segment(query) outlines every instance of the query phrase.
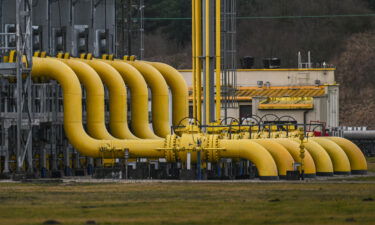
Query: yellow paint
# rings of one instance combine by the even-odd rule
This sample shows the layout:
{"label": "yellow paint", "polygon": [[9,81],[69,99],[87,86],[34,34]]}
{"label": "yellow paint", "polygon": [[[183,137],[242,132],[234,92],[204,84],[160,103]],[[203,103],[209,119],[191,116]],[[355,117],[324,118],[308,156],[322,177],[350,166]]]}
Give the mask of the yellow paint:
{"label": "yellow paint", "polygon": [[127,63],[133,66],[141,73],[150,89],[151,89],[152,97],[151,99],[152,103],[151,109],[152,117],[152,121],[153,127],[155,134],[161,137],[165,137],[170,134],[169,113],[169,96],[168,87],[166,82],[160,72],[152,66],[144,62],[140,61],[128,61]]}
{"label": "yellow paint", "polygon": [[[284,146],[292,156],[295,162],[297,162],[301,163],[300,153],[299,144],[290,139],[286,138],[278,138],[274,139],[270,139]],[[316,174],[316,170],[314,161],[310,154],[306,150],[304,160],[304,173],[307,175],[314,175]]]}
{"label": "yellow paint", "polygon": [[198,0],[192,0],[192,69],[192,83],[194,87],[192,92],[193,108],[193,118],[197,118],[197,107],[196,94],[197,96],[196,89],[197,71],[196,66],[197,68],[196,61],[196,56],[197,58],[196,49],[196,43],[197,41],[195,36],[196,34],[196,11],[195,13],[196,7],[196,1]]}
{"label": "yellow paint", "polygon": [[326,138],[322,137],[318,137],[316,138],[310,138],[310,140],[312,140],[322,146],[329,155],[333,164],[334,172],[345,173],[350,173],[351,171],[350,162],[347,156],[341,147],[334,142]]}
{"label": "yellow paint", "polygon": [[313,102],[313,98],[311,97],[270,97],[265,100],[261,101],[258,107],[260,109],[313,109],[314,107]]}
{"label": "yellow paint", "polygon": [[211,122],[210,107],[210,103],[211,99],[210,92],[211,87],[210,84],[210,55],[210,8],[210,0],[206,0],[205,3],[205,49],[206,53],[205,58],[205,104],[205,110],[206,124],[208,124]]}
{"label": "yellow paint", "polygon": [[[305,139],[303,143],[305,147],[305,148],[310,154],[314,161],[316,168],[316,172],[319,173],[331,173],[333,176],[333,167],[331,159],[328,154],[323,147],[314,141],[309,139],[307,140]],[[298,139],[292,139],[298,143],[299,143]]]}
{"label": "yellow paint", "polygon": [[197,115],[196,119],[201,122],[202,122],[202,98],[201,100],[202,92],[202,82],[201,84],[202,70],[201,72],[202,64],[200,58],[202,55],[202,41],[201,37],[202,21],[202,12],[201,14],[202,6],[202,1],[198,0],[196,0],[196,2],[195,9],[196,7],[195,13],[196,21],[195,19],[196,25],[195,27],[196,31],[195,35],[196,39],[196,86],[195,84],[196,92]]}
{"label": "yellow paint", "polygon": [[[172,124],[175,126],[179,125],[180,121],[188,117],[188,90],[186,82],[181,74],[174,68],[168,65],[163,63],[151,62],[146,62],[154,67],[161,73],[168,85],[171,90],[172,98]],[[185,124],[188,120],[184,120]],[[184,125],[183,123],[180,125]]]}
{"label": "yellow paint", "polygon": [[75,73],[81,83],[82,83],[86,90],[87,112],[87,128],[89,133],[93,138],[100,139],[109,139],[107,140],[115,139],[107,130],[105,123],[105,119],[104,94],[104,89],[103,85],[99,76],[94,69],[85,63],[77,60],[63,60],[63,62],[69,66]]}
{"label": "yellow paint", "polygon": [[271,154],[261,145],[253,141],[249,140],[219,140],[219,146],[226,150],[219,153],[221,157],[234,158],[242,158],[250,160],[251,162],[255,164],[258,170],[260,176],[266,177],[269,176],[278,176],[278,172],[276,164]]}
{"label": "yellow paint", "polygon": [[284,146],[276,142],[269,139],[254,139],[253,141],[263,146],[272,156],[277,166],[278,170],[278,174],[281,176],[286,176],[287,171],[293,171],[293,167],[294,159]]}
{"label": "yellow paint", "polygon": [[129,87],[131,95],[131,112],[132,118],[131,122],[132,126],[132,130],[137,137],[145,139],[157,139],[159,138],[151,129],[149,125],[148,108],[148,90],[146,82],[144,78],[140,72],[136,68],[129,64],[122,61],[114,60],[116,61],[104,61],[106,62],[117,70],[121,76],[126,85]]}
{"label": "yellow paint", "polygon": [[[281,69],[238,69],[235,71],[239,72],[243,72],[260,71],[334,71],[337,69],[335,68],[312,68],[308,69],[290,68],[285,68]],[[179,69],[179,72],[192,72],[192,69]]]}
{"label": "yellow paint", "polygon": [[216,77],[215,81],[216,91],[216,119],[218,121],[220,121],[221,117],[221,0],[216,0]]}
{"label": "yellow paint", "polygon": [[350,164],[352,172],[359,171],[367,171],[367,163],[365,158],[361,150],[355,144],[348,140],[340,137],[324,137],[334,142],[339,145],[346,154],[350,162]]}
{"label": "yellow paint", "polygon": [[116,157],[123,157],[123,153],[124,149],[128,149],[132,157],[154,157],[156,158],[163,157],[163,152],[156,151],[155,149],[163,146],[164,140],[99,140],[91,138],[85,131],[82,122],[82,92],[79,80],[73,71],[65,64],[57,59],[45,58],[38,58],[34,57],[33,60],[32,76],[36,77],[48,74],[50,78],[55,79],[62,86],[64,102],[64,126],[66,134],[72,146],[76,149],[83,155],[90,157],[99,158],[106,154],[105,152],[101,152],[101,149],[108,149],[113,151]]}
{"label": "yellow paint", "polygon": [[95,70],[99,76],[101,80],[106,86],[109,92],[109,112],[110,116],[109,125],[113,136],[120,139],[138,139],[130,130],[128,126],[127,113],[127,92],[126,87],[122,78],[118,71],[113,67],[106,63],[98,60],[84,60],[84,62],[91,66]]}

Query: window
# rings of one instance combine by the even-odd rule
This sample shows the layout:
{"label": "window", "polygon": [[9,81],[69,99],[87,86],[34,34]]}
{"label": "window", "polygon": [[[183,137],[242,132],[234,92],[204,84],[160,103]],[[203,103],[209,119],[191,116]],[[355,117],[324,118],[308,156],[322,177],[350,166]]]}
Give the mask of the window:
{"label": "window", "polygon": [[240,105],[239,108],[239,117],[240,119],[250,117],[252,116],[252,105]]}

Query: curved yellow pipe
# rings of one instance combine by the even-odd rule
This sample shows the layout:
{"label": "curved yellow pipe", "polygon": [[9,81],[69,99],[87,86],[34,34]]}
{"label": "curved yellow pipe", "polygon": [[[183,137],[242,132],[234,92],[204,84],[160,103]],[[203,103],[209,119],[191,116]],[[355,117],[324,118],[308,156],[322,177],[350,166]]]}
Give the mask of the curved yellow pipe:
{"label": "curved yellow pipe", "polygon": [[153,129],[156,135],[164,138],[170,133],[169,114],[169,96],[168,87],[166,82],[160,72],[152,66],[148,64],[141,61],[125,61],[136,68],[143,76],[148,86],[150,87],[152,95],[151,102],[152,100],[152,106],[151,108]]}
{"label": "curved yellow pipe", "polygon": [[166,64],[157,62],[147,62],[158,70],[163,76],[171,90],[172,96],[172,122],[174,126],[178,126],[180,122],[184,119],[189,116],[188,109],[189,111],[188,104],[189,106],[188,99],[188,87],[185,80],[179,72],[174,68]]}
{"label": "curved yellow pipe", "polygon": [[[284,138],[279,138],[275,139],[270,139],[284,146],[292,156],[295,162],[301,163],[300,153],[299,144],[290,139]],[[304,166],[304,173],[306,177],[315,177],[316,173],[316,169],[315,164],[311,156],[308,151],[305,151]]]}
{"label": "curved yellow pipe", "polygon": [[276,164],[270,153],[261,145],[251,140],[226,140],[222,139],[224,140],[219,140],[219,145],[221,148],[225,148],[225,150],[220,152],[220,156],[226,158],[240,158],[247,159],[254,163],[258,171],[260,179],[278,179],[278,173]]}
{"label": "curved yellow pipe", "polygon": [[[320,145],[314,141],[309,139],[303,143],[306,149],[311,155],[314,161],[316,168],[316,175],[321,176],[333,176],[333,165],[331,159],[325,149]],[[298,144],[301,142],[297,139],[292,139]]]}
{"label": "curved yellow pipe", "polygon": [[82,83],[86,90],[87,96],[86,95],[87,113],[87,128],[89,133],[93,138],[100,139],[115,139],[107,130],[105,123],[105,119],[104,94],[104,88],[102,84],[101,80],[98,74],[88,65],[86,63],[75,60],[71,60],[61,59],[64,63],[68,65],[75,73],[81,83]]}
{"label": "curved yellow pipe", "polygon": [[350,164],[349,160],[347,156],[340,146],[338,145],[334,142],[328,139],[324,138],[311,138],[309,139],[314,141],[323,147],[329,155],[331,159],[333,166],[335,175],[336,174],[345,175],[349,175],[351,171]]}
{"label": "curved yellow pipe", "polygon": [[[128,126],[127,115],[127,94],[126,87],[122,79],[120,74],[111,66],[106,63],[96,60],[83,60],[86,63],[92,67],[99,75],[104,84],[107,86],[109,93],[109,101],[110,123],[111,132],[116,138],[123,139],[137,139],[137,137],[133,135]],[[82,60],[78,59],[70,59],[73,60]]]}
{"label": "curved yellow pipe", "polygon": [[[104,61],[109,64],[117,70],[120,74],[128,87],[129,87],[131,96],[131,126],[132,130],[137,137],[144,139],[156,139],[160,138],[153,132],[149,125],[148,108],[148,92],[147,85],[143,77],[137,69],[130,65],[121,61],[108,61]],[[98,59],[93,61],[99,61]]]}
{"label": "curved yellow pipe", "polygon": [[343,149],[349,159],[350,163],[351,169],[352,174],[366,174],[367,172],[367,163],[362,151],[358,148],[359,147],[350,141],[344,138],[338,137],[323,137],[335,142],[337,144]]}
{"label": "curved yellow pipe", "polygon": [[254,139],[251,141],[253,141],[263,146],[272,156],[276,164],[278,169],[278,173],[280,177],[281,178],[286,177],[287,173],[287,171],[292,171],[294,170],[293,166],[294,162],[294,160],[290,153],[289,153],[285,147],[278,143],[271,140],[265,139]]}
{"label": "curved yellow pipe", "polygon": [[[71,68],[62,62],[56,59],[42,58],[33,57],[33,65],[31,73],[33,77],[38,77],[46,75],[55,80],[61,85],[63,91],[64,105],[64,127],[66,135],[73,147],[79,151],[83,155],[94,158],[105,157],[123,157],[123,153],[125,149],[128,149],[131,157],[144,157],[157,158],[164,157],[164,151],[157,151],[157,149],[164,146],[164,139],[156,140],[98,140],[91,137],[84,130],[82,122],[82,92],[79,80]],[[113,154],[107,155],[99,150],[104,148],[113,150]]]}

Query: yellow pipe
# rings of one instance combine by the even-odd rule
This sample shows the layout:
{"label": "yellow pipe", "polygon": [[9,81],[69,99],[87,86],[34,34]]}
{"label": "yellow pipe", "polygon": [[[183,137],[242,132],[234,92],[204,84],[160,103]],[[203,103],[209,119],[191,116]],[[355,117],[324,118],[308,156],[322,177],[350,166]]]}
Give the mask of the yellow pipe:
{"label": "yellow pipe", "polygon": [[335,142],[337,144],[343,149],[347,156],[350,162],[351,169],[351,173],[354,174],[366,174],[367,172],[367,163],[362,151],[358,148],[359,147],[350,141],[344,138],[338,137],[323,137]]}
{"label": "yellow pipe", "polygon": [[75,60],[61,60],[68,65],[75,73],[79,80],[84,86],[87,94],[86,98],[87,104],[87,128],[89,133],[93,138],[100,139],[115,139],[107,130],[105,123],[105,119],[104,94],[104,88],[102,84],[101,80],[98,74],[88,65],[86,63]]}
{"label": "yellow pipe", "polygon": [[[146,157],[159,158],[164,157],[164,152],[155,150],[164,146],[164,139],[156,140],[98,140],[90,137],[84,130],[82,122],[82,90],[78,78],[71,68],[62,62],[56,59],[44,58],[39,58],[33,57],[33,65],[31,73],[33,77],[38,77],[46,75],[55,80],[61,85],[63,91],[64,105],[64,127],[66,135],[73,147],[79,151],[83,155],[94,158],[105,157],[123,157],[123,151],[128,148],[131,157]],[[104,148],[115,150],[113,154],[105,155],[99,150]]]}
{"label": "yellow pipe", "polygon": [[[276,139],[272,139],[272,141],[274,141],[282,145],[286,148],[293,158],[295,162],[301,163],[300,153],[299,144],[290,139],[284,138],[278,138]],[[304,173],[306,177],[315,177],[316,173],[316,169],[315,164],[311,156],[308,151],[305,151],[304,166]]]}
{"label": "yellow pipe", "polygon": [[215,83],[216,89],[216,120],[220,122],[221,114],[221,0],[216,0],[216,80],[216,85]]}
{"label": "yellow pipe", "polygon": [[201,13],[202,8],[202,4],[201,0],[196,0],[196,7],[195,5],[196,11],[195,10],[196,14],[195,13],[196,19],[196,27],[195,25],[196,31],[196,36],[195,34],[196,40],[196,87],[195,85],[196,91],[196,97],[197,111],[197,115],[196,119],[201,122],[202,122],[202,82],[201,84],[202,73],[201,71],[202,65],[200,57],[202,56],[202,39],[201,35],[202,23],[202,16],[201,18],[202,12]]}
{"label": "yellow pipe", "polygon": [[206,53],[205,58],[205,67],[206,65],[205,72],[205,79],[206,77],[205,84],[205,108],[206,124],[208,124],[211,122],[210,107],[210,100],[211,102],[210,93],[211,86],[210,83],[210,0],[206,0],[205,3],[205,49]]}
{"label": "yellow pipe", "polygon": [[107,86],[109,93],[109,106],[110,118],[109,125],[110,123],[111,132],[116,138],[123,139],[138,139],[130,130],[128,126],[127,115],[127,94],[126,87],[122,79],[120,74],[111,66],[103,62],[96,60],[82,60],[86,63],[92,67],[99,75],[104,84]]}
{"label": "yellow pipe", "polygon": [[156,135],[164,138],[170,133],[169,114],[169,96],[168,87],[166,82],[160,72],[152,66],[145,63],[141,61],[125,61],[136,68],[143,76],[148,86],[150,87],[152,95],[151,102],[152,100],[152,106],[151,108],[153,129]]}
{"label": "yellow pipe", "polygon": [[220,152],[220,156],[226,158],[240,158],[247,159],[254,163],[257,168],[259,175],[260,179],[277,179],[278,173],[276,164],[270,153],[263,147],[259,144],[251,140],[219,140],[219,146],[226,149]]}
{"label": "yellow pipe", "polygon": [[131,95],[131,126],[132,130],[137,137],[144,139],[159,139],[152,130],[149,125],[148,108],[148,92],[147,85],[144,78],[137,69],[130,65],[124,62],[120,61],[109,61],[104,61],[109,64],[117,70],[120,74],[128,87],[129,87]]}
{"label": "yellow pipe", "polygon": [[196,1],[198,0],[192,0],[192,77],[193,95],[193,118],[197,118],[197,110],[196,105],[197,107],[196,96],[196,75],[197,77],[196,70],[196,40],[195,36],[196,28],[196,20],[195,16],[196,12],[195,13]]}
{"label": "yellow pipe", "polygon": [[278,143],[268,139],[254,139],[251,141],[253,141],[263,146],[272,156],[276,164],[278,169],[278,173],[281,178],[286,177],[287,173],[287,171],[292,171],[294,170],[293,166],[294,162],[294,160],[290,153],[289,153],[285,147]]}
{"label": "yellow pipe", "polygon": [[328,139],[324,138],[310,138],[310,140],[312,140],[316,142],[320,145],[326,150],[330,157],[333,164],[334,172],[336,174],[345,175],[349,175],[351,171],[350,162],[347,156],[340,146],[338,145],[334,142]]}
{"label": "yellow pipe", "polygon": [[[328,154],[324,148],[314,141],[309,139],[303,143],[306,149],[310,154],[314,161],[316,168],[316,175],[321,176],[333,176],[333,165],[331,159]],[[301,142],[297,139],[292,139],[298,144]]]}
{"label": "yellow pipe", "polygon": [[[151,65],[157,69],[163,76],[171,90],[172,96],[172,121],[174,126],[176,126],[184,119],[189,116],[188,111],[189,110],[188,105],[188,87],[185,80],[179,72],[174,68],[166,64],[162,63],[152,62],[147,62]],[[185,119],[184,122],[188,122]]]}

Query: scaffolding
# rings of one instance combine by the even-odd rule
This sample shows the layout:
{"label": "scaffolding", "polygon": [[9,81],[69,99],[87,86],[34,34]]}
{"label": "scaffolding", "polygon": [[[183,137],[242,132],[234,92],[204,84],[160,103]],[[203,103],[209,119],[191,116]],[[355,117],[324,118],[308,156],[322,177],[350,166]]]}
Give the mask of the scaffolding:
{"label": "scaffolding", "polygon": [[[27,172],[33,172],[33,162],[32,139],[34,119],[31,111],[32,103],[32,82],[30,74],[32,65],[32,0],[15,0],[15,14],[16,16],[15,33],[11,33],[6,29],[1,33],[2,37],[1,41],[2,45],[1,48],[3,57],[5,52],[14,51],[8,56],[7,63],[2,62],[0,68],[0,75],[16,82],[12,85],[8,85],[8,90],[4,91],[6,88],[3,81],[0,87],[2,105],[6,105],[2,95],[12,95],[13,99],[10,104],[12,105],[10,113],[2,113],[1,119],[2,141],[4,148],[1,149],[1,154],[4,158],[4,172],[9,172],[8,164],[11,148],[9,148],[9,133],[12,132],[15,137],[15,149],[16,171],[20,172],[25,169],[24,164],[25,159],[27,159]],[[15,37],[15,47],[8,44],[9,40]],[[3,14],[2,3],[1,3],[1,22]]]}
{"label": "scaffolding", "polygon": [[222,65],[222,75],[221,79],[222,91],[221,95],[222,101],[222,109],[224,109],[224,117],[227,118],[228,114],[227,109],[237,107],[236,93],[237,89],[237,63],[236,40],[236,4],[237,0],[223,0],[222,3]]}
{"label": "scaffolding", "polygon": [[[92,53],[97,57],[101,57],[106,54],[118,53],[127,49],[123,43],[117,44],[121,37],[117,35],[118,25],[114,21],[119,21],[117,12],[120,11],[116,4],[120,0],[71,0],[65,1],[59,0],[37,1],[28,0],[6,1],[0,0],[0,55],[1,59],[0,68],[0,173],[7,174],[17,172],[30,174],[37,171],[41,177],[51,176],[56,177],[62,174],[69,176],[78,171],[85,169],[87,175],[95,165],[100,166],[101,162],[96,162],[92,158],[80,156],[78,152],[70,145],[65,136],[63,125],[63,103],[61,86],[54,81],[43,77],[33,81],[30,76],[33,53],[41,55],[42,50],[51,56],[67,52],[76,57],[82,54]],[[134,10],[132,29],[137,31],[138,43],[132,42],[131,44],[139,48],[139,58],[143,58],[143,17],[144,1],[140,0],[135,4],[130,4]],[[83,120],[86,121],[86,108],[83,104]],[[32,14],[33,10],[39,12],[36,16]],[[85,89],[83,89],[83,102],[85,98]],[[108,102],[108,93],[104,101]]]}
{"label": "scaffolding", "polygon": [[116,57],[121,57],[125,55],[136,55],[140,59],[144,59],[144,10],[145,6],[144,4],[144,0],[116,0],[116,25],[117,29],[116,33],[119,38],[118,45],[123,47],[118,49],[116,53]]}

